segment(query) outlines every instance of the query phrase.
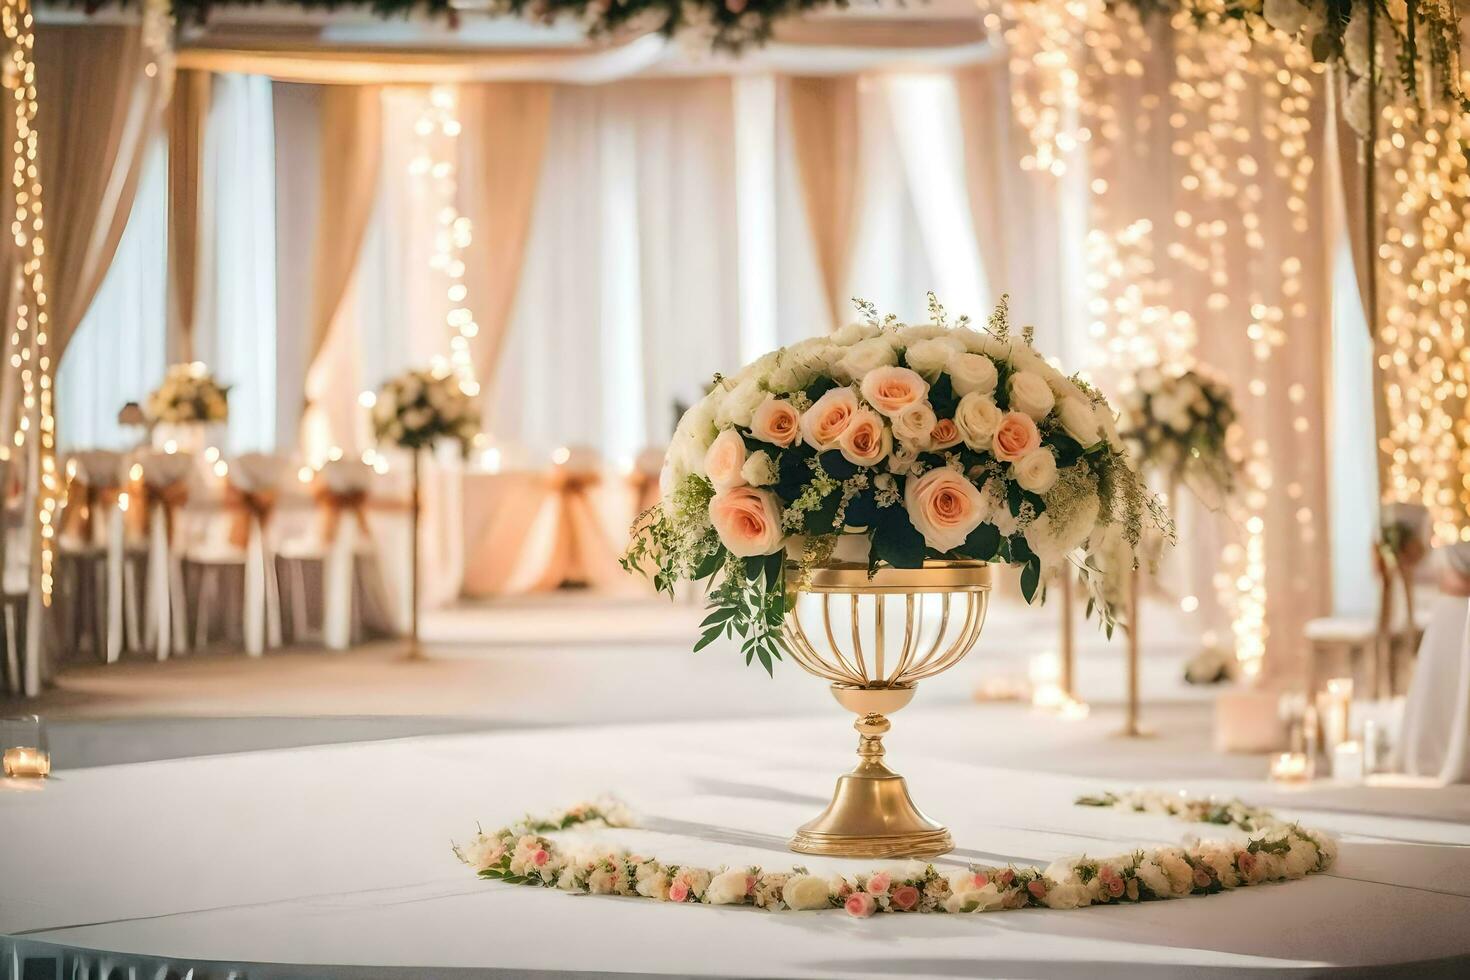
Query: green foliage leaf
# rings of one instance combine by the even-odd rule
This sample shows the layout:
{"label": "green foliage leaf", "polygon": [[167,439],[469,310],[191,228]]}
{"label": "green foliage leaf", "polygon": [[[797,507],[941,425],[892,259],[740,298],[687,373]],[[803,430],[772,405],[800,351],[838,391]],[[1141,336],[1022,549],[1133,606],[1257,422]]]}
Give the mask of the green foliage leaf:
{"label": "green foliage leaf", "polygon": [[922,534],[908,521],[906,513],[898,512],[884,518],[874,528],[872,540],[872,554],[878,559],[896,568],[921,568],[925,555],[925,544]]}
{"label": "green foliage leaf", "polygon": [[981,523],[967,538],[960,550],[967,557],[974,560],[991,561],[997,557],[1001,540],[1000,530],[991,523]]}
{"label": "green foliage leaf", "polygon": [[1023,596],[1029,604],[1035,600],[1040,582],[1040,576],[1041,568],[1039,559],[1033,556],[1025,565],[1021,575],[1020,583]]}
{"label": "green foliage leaf", "polygon": [[941,373],[930,388],[929,399],[932,407],[939,418],[953,418],[959,399],[954,392],[951,377],[946,373]]}

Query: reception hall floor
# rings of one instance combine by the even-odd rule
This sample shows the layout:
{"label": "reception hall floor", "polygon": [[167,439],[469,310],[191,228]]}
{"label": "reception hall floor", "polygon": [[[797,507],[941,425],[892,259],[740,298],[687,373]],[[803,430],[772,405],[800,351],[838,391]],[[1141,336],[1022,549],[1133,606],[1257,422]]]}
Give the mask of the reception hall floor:
{"label": "reception hall floor", "polygon": [[1342,861],[1329,875],[1227,895],[1122,909],[853,921],[840,912],[795,917],[560,895],[478,882],[448,854],[447,841],[520,815],[615,790],[652,823],[621,842],[692,861],[792,865],[783,835],[819,809],[835,775],[851,766],[854,734],[821,683],[780,665],[774,681],[729,650],[687,651],[698,608],[570,595],[452,609],[428,620],[428,659],[408,663],[399,644],[381,643],[338,654],[298,648],[251,660],[229,651],[68,671],[35,707],[48,720],[57,775],[43,786],[0,785],[0,959],[55,956],[67,975],[99,975],[107,962],[151,975],[164,963],[195,965],[195,977],[437,977],[561,975],[1167,977],[1345,968],[1351,976],[1413,962],[1414,976],[1467,976],[1470,958],[1470,787],[1316,785],[1293,791],[1265,783],[1262,757],[1221,755],[1211,749],[1214,689],[1182,685],[1179,669],[1192,644],[1163,623],[1145,650],[1146,715],[1156,738],[1117,739],[1123,650],[1081,624],[1079,677],[1092,714],[1072,722],[1016,702],[975,702],[977,687],[1024,676],[1032,657],[1055,643],[1034,614],[999,603],[978,649],[962,667],[926,683],[887,737],[890,762],[908,777],[918,802],[952,826],[962,859],[1043,862],[1066,853],[1110,853],[1208,831],[1172,822],[1071,806],[1077,793],[1142,786],[1239,797],[1343,836]]}

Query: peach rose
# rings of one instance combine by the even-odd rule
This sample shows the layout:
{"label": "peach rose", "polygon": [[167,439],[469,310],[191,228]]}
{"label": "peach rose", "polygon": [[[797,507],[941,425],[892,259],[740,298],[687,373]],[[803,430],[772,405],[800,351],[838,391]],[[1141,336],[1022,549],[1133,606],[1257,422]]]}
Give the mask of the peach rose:
{"label": "peach rose", "polygon": [[887,456],[892,444],[892,435],[887,429],[881,417],[871,410],[859,409],[853,416],[837,442],[845,460],[859,466],[875,466]]}
{"label": "peach rose", "polygon": [[894,890],[891,899],[893,907],[901,911],[911,911],[918,905],[920,896],[917,888],[912,885],[904,885]]}
{"label": "peach rose", "polygon": [[787,401],[770,397],[755,409],[751,421],[751,432],[755,438],[784,448],[793,445],[801,435],[799,412]]}
{"label": "peach rose", "polygon": [[984,500],[979,490],[959,472],[940,466],[918,477],[908,476],[905,481],[905,505],[911,523],[923,536],[927,546],[941,552],[947,552],[959,547],[984,519],[986,515]]}
{"label": "peach rose", "polygon": [[941,450],[953,447],[963,441],[959,428],[954,419],[939,419],[930,433],[929,449],[934,450]]}
{"label": "peach rose", "polygon": [[855,892],[845,901],[845,908],[850,916],[862,918],[871,916],[876,908],[876,900],[870,895],[863,892]]}
{"label": "peach rose", "polygon": [[896,416],[907,407],[927,400],[930,385],[918,373],[908,368],[889,366],[871,370],[862,378],[861,389],[864,398],[878,411],[891,418]]}
{"label": "peach rose", "polygon": [[865,891],[874,896],[881,895],[887,892],[891,884],[891,876],[884,872],[879,872],[871,875],[866,884]]}
{"label": "peach rose", "polygon": [[801,428],[805,442],[819,452],[834,448],[859,407],[857,396],[850,388],[842,387],[829,390],[816,401],[801,417]]}
{"label": "peach rose", "polygon": [[716,494],[709,503],[709,517],[722,543],[730,552],[739,557],[749,557],[774,553],[784,545],[780,516],[780,506],[774,494],[768,491],[745,486],[740,486]]}
{"label": "peach rose", "polygon": [[996,429],[992,442],[992,452],[996,458],[1006,462],[1015,462],[1041,445],[1040,434],[1035,422],[1029,415],[1018,411],[1011,411],[1005,413]]}
{"label": "peach rose", "polygon": [[712,442],[705,455],[704,462],[705,473],[717,490],[725,490],[746,482],[740,473],[746,461],[746,450],[743,439],[735,429],[726,429]]}

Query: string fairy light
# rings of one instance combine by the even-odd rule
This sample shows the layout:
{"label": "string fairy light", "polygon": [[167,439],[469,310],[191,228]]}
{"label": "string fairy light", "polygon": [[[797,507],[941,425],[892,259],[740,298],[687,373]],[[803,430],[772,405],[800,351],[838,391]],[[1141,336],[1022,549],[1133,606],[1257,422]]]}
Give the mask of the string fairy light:
{"label": "string fairy light", "polygon": [[54,588],[56,520],[60,500],[61,476],[57,470],[55,448],[54,383],[45,265],[46,255],[42,181],[39,164],[39,137],[34,124],[38,110],[34,53],[34,22],[29,0],[0,0],[0,27],[9,46],[3,62],[3,84],[10,97],[14,131],[11,176],[13,210],[10,229],[16,257],[18,290],[11,338],[11,365],[20,372],[22,413],[13,440],[17,450],[29,446],[32,461],[39,475],[36,498],[40,591],[42,604],[50,605]]}
{"label": "string fairy light", "polygon": [[414,125],[417,148],[409,163],[409,174],[414,180],[427,182],[423,188],[436,216],[436,225],[429,263],[432,269],[444,277],[447,305],[446,322],[453,332],[449,340],[450,354],[444,367],[455,375],[464,394],[473,398],[479,393],[471,352],[471,342],[478,334],[479,326],[468,303],[464,256],[472,240],[472,222],[458,210],[457,147],[462,125],[458,117],[458,95],[455,86],[435,85],[429,91]]}
{"label": "string fairy light", "polygon": [[1387,499],[1422,502],[1429,510],[1434,537],[1439,542],[1470,541],[1470,348],[1465,331],[1470,314],[1470,162],[1466,148],[1470,127],[1462,114],[1444,105],[1428,109],[1391,105],[1384,114],[1377,149],[1377,196],[1384,228],[1379,246],[1381,327],[1375,348],[1384,382],[1387,430],[1380,448],[1386,462]]}

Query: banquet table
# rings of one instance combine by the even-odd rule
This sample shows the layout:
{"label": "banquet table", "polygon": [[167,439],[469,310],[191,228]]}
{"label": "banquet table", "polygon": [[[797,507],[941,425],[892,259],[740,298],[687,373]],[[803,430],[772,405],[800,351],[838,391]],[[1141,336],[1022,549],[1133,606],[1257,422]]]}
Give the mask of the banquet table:
{"label": "banquet table", "polygon": [[[1470,949],[1470,827],[1460,814],[1399,816],[1280,792],[1260,782],[1174,782],[1157,788],[1237,795],[1340,836],[1340,859],[1328,873],[1206,897],[1069,911],[1033,910],[976,915],[888,915],[860,921],[841,912],[780,913],[577,895],[479,880],[451,854],[450,843],[532,812],[545,812],[613,790],[641,815],[643,829],[582,831],[671,861],[858,872],[885,862],[796,857],[783,847],[790,830],[817,811],[853,751],[850,731],[830,719],[586,727],[407,738],[63,771],[45,784],[0,783],[0,950],[17,977],[26,958],[57,958],[59,976],[103,977],[117,967],[209,977],[557,975],[563,973],[712,976],[905,976],[1140,977],[1415,964],[1415,975],[1465,975]],[[978,764],[923,751],[895,736],[889,753],[925,809],[949,824],[960,849],[940,863],[1042,863],[1080,851],[1099,856],[1228,831],[1159,817],[1073,806],[1079,792],[1130,788],[1089,778]],[[922,710],[903,720],[923,724]]]}

